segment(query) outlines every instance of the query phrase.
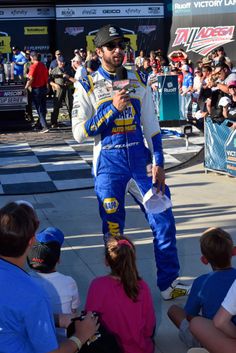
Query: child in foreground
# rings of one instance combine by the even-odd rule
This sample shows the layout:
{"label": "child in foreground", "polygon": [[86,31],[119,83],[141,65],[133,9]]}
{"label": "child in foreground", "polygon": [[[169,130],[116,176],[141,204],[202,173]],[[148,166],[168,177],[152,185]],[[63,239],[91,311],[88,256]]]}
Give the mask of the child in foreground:
{"label": "child in foreground", "polygon": [[[45,291],[53,312],[53,313],[76,314],[79,306],[80,302],[77,284],[71,276],[67,276],[57,271],[57,265],[60,260],[61,247],[64,241],[64,234],[60,229],[53,227],[48,227],[36,235],[36,244],[31,249],[27,257],[28,265],[35,271],[31,271],[30,274],[34,281],[42,287]],[[59,341],[65,340],[66,334],[65,330],[57,328],[57,336]]]}
{"label": "child in foreground", "polygon": [[[0,347],[1,353],[32,353],[43,352],[47,353],[51,352],[58,353],[76,353],[88,339],[94,335],[98,328],[97,319],[88,313],[83,322],[75,322],[75,335],[59,345],[56,338],[54,319],[50,306],[45,296],[43,289],[36,285],[32,279],[24,270],[27,256],[30,249],[33,245],[35,241],[35,233],[39,224],[38,219],[31,205],[23,201],[19,202],[12,202],[8,204],[0,209],[0,281],[1,285],[0,298],[0,325],[1,329],[0,334]],[[62,323],[59,316],[59,323]]]}
{"label": "child in foreground", "polygon": [[172,305],[168,311],[168,315],[171,320],[179,329],[179,335],[182,341],[189,347],[199,346],[199,342],[193,337],[189,330],[189,323],[192,319],[194,317],[201,315],[201,316],[212,320],[230,287],[236,278],[236,269],[232,268],[231,259],[233,255],[234,248],[232,239],[229,233],[220,228],[210,228],[204,232],[200,239],[200,245],[202,254],[201,261],[205,264],[210,264],[213,271],[198,277],[194,281],[188,298],[184,308],[177,305]]}
{"label": "child in foreground", "polygon": [[124,353],[154,353],[154,344],[153,337],[155,329],[155,314],[151,294],[147,284],[139,276],[136,265],[135,252],[135,248],[132,242],[127,238],[123,236],[114,236],[107,241],[105,255],[106,264],[110,267],[111,271],[109,275],[97,278],[93,280],[90,286],[87,297],[86,306],[86,311],[96,311],[100,316],[101,321],[111,333],[115,335]]}

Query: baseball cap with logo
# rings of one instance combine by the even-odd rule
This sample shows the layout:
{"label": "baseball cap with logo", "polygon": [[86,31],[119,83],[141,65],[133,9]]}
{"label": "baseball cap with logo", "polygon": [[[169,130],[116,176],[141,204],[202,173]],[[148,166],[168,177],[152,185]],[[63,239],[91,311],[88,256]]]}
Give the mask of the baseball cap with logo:
{"label": "baseball cap with logo", "polygon": [[64,240],[64,236],[63,232],[59,229],[54,227],[49,227],[39,232],[41,233],[36,234],[36,240],[41,243],[57,242],[61,245],[60,246],[63,244]]}
{"label": "baseball cap with logo", "polygon": [[123,32],[118,26],[114,25],[108,24],[99,29],[99,30],[96,35],[94,41],[95,46],[99,48],[108,43],[116,39],[122,39],[125,41],[128,39],[124,37],[124,33]]}
{"label": "baseball cap with logo", "polygon": [[28,265],[33,269],[39,271],[43,273],[48,273],[54,270],[55,267],[60,257],[60,251],[61,247],[59,243],[57,241],[53,241],[48,243],[43,243],[39,242],[33,245],[28,254],[27,259]]}

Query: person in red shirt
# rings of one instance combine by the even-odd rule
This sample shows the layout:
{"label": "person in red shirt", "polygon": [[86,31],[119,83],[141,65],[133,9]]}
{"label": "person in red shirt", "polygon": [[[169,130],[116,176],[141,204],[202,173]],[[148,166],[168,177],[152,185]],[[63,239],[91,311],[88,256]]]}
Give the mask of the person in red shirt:
{"label": "person in red shirt", "polygon": [[46,112],[47,114],[46,103],[47,88],[48,80],[48,71],[45,65],[40,61],[41,57],[41,54],[32,51],[30,55],[32,64],[30,67],[29,72],[27,76],[28,79],[25,88],[27,89],[31,87],[32,91],[32,99],[38,114],[41,127],[40,133],[44,133],[49,131],[46,120]]}

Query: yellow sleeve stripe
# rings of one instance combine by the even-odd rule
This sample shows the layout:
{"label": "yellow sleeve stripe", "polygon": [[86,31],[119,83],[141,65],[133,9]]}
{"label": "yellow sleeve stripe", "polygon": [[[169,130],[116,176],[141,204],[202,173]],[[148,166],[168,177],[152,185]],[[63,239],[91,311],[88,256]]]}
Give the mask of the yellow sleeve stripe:
{"label": "yellow sleeve stripe", "polygon": [[88,137],[89,136],[85,128],[85,121],[83,125],[83,130],[86,137]]}
{"label": "yellow sleeve stripe", "polygon": [[150,138],[152,138],[157,135],[160,134],[160,131],[156,132],[150,136],[152,137]]}
{"label": "yellow sleeve stripe", "polygon": [[89,74],[88,76],[88,80],[90,85],[90,89],[87,94],[89,95],[87,96],[90,96],[94,90],[94,86],[92,78]]}
{"label": "yellow sleeve stripe", "polygon": [[114,111],[110,110],[97,122],[97,127],[99,128],[102,124],[103,122],[110,118],[110,116],[114,113],[112,112]]}
{"label": "yellow sleeve stripe", "polygon": [[105,102],[113,101],[112,100],[112,98],[110,97],[103,99],[98,102],[96,106],[96,108],[97,110],[99,106]]}

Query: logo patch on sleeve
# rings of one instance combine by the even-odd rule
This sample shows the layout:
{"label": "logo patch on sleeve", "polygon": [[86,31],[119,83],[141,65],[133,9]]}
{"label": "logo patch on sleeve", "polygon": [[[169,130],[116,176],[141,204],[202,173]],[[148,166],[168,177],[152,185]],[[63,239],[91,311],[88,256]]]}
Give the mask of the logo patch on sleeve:
{"label": "logo patch on sleeve", "polygon": [[118,208],[119,204],[119,203],[116,198],[105,198],[103,202],[103,206],[106,212],[106,213],[111,214],[116,212]]}

